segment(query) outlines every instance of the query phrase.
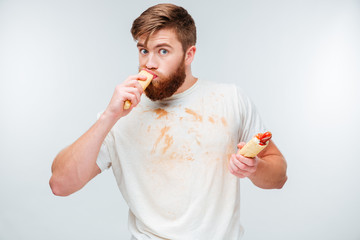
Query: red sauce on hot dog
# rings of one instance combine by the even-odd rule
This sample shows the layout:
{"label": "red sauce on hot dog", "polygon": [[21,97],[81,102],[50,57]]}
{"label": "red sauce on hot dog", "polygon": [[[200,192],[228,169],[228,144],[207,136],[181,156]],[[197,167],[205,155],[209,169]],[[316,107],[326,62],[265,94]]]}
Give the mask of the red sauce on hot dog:
{"label": "red sauce on hot dog", "polygon": [[260,133],[256,135],[256,138],[259,139],[260,143],[259,144],[263,146],[267,144],[267,142],[271,139],[272,135],[271,132],[266,132],[264,133]]}

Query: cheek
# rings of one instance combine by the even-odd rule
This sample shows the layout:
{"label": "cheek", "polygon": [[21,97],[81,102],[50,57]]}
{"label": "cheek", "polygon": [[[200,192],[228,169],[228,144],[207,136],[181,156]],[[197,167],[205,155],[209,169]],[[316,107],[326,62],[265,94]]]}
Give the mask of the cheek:
{"label": "cheek", "polygon": [[140,68],[144,68],[146,63],[144,60],[144,58],[143,60],[140,56],[139,59],[139,64]]}
{"label": "cheek", "polygon": [[166,75],[168,75],[175,72],[179,67],[182,61],[182,59],[176,58],[177,59],[173,59],[166,62],[166,64],[163,64],[163,70]]}

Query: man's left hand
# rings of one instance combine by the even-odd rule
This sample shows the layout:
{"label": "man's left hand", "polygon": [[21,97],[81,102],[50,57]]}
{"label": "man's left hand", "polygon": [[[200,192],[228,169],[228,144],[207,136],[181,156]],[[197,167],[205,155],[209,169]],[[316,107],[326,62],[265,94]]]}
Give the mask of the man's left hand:
{"label": "man's left hand", "polygon": [[[252,158],[248,158],[238,154],[232,154],[230,159],[229,166],[230,173],[231,173],[237,177],[242,178],[248,177],[255,173],[257,169],[259,159],[258,157]],[[246,143],[242,142],[238,144],[238,148],[241,149],[245,144]]]}

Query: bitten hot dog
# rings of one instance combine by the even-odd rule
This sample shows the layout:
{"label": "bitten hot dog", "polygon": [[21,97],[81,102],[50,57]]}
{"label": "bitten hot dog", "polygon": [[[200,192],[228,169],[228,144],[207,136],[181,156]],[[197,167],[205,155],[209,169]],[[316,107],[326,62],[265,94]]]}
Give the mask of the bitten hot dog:
{"label": "bitten hot dog", "polygon": [[[139,74],[147,77],[148,78],[144,81],[140,81],[140,80],[138,81],[144,90],[145,90],[150,83],[155,76],[156,78],[156,76],[149,72],[145,70],[141,70],[139,73]],[[129,109],[131,105],[131,101],[127,100],[126,100],[124,104],[124,108],[125,110]]]}
{"label": "bitten hot dog", "polygon": [[266,148],[272,136],[271,132],[266,132],[264,133],[260,133],[258,134],[247,143],[246,144],[243,148],[238,151],[238,154],[251,158],[255,157],[259,153],[265,148]]}

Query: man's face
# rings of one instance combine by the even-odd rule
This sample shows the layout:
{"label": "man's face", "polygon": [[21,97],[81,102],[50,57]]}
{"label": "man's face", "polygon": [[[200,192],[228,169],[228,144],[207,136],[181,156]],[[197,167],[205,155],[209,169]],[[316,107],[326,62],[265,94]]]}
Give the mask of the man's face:
{"label": "man's face", "polygon": [[173,30],[169,29],[163,29],[152,34],[145,46],[146,36],[139,38],[137,46],[139,51],[139,70],[146,68],[157,75],[149,85],[145,91],[145,93],[152,101],[163,99],[172,96],[179,88],[183,84],[186,77],[185,70],[185,55],[181,44]]}

